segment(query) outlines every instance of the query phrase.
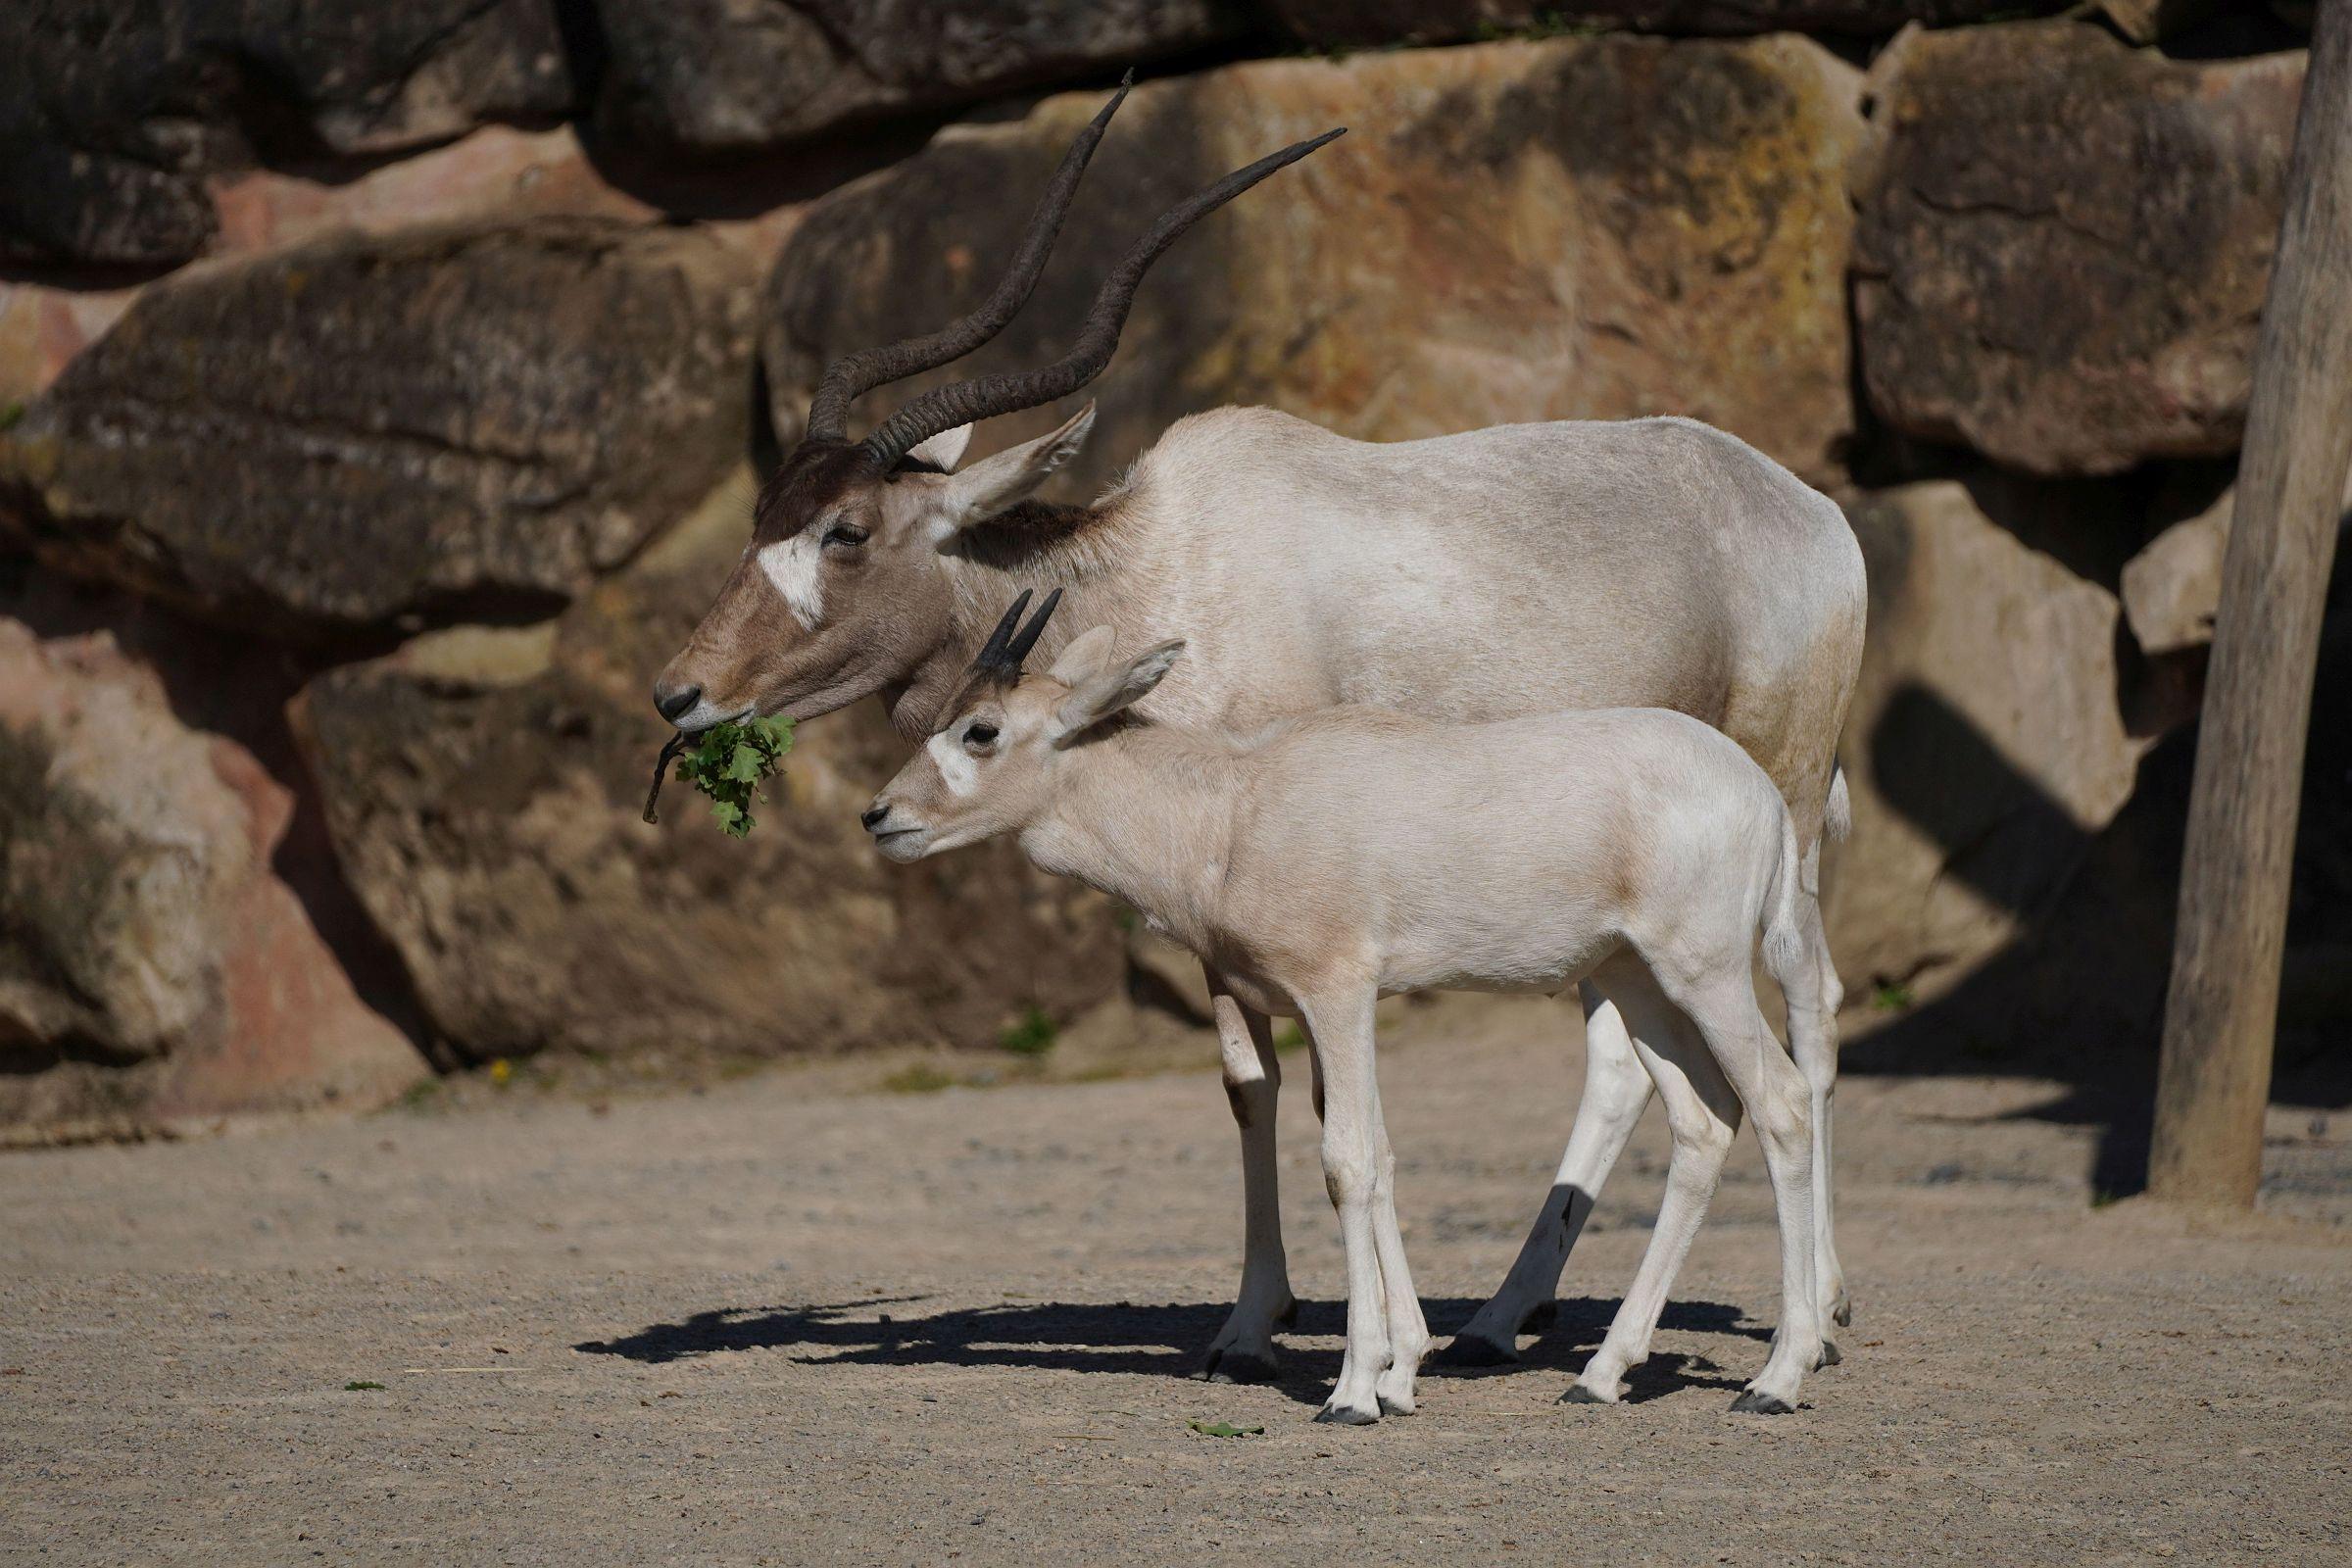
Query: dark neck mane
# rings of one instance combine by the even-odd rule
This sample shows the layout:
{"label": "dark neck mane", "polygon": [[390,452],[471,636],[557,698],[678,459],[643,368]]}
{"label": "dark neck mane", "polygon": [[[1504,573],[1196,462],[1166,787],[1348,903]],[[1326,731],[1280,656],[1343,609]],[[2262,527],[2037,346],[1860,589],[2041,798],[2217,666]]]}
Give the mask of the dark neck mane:
{"label": "dark neck mane", "polygon": [[1072,505],[1032,500],[1020,502],[961,534],[958,553],[975,564],[1007,571],[1040,564],[1040,558],[1058,554],[1108,519],[1109,509],[1099,505]]}

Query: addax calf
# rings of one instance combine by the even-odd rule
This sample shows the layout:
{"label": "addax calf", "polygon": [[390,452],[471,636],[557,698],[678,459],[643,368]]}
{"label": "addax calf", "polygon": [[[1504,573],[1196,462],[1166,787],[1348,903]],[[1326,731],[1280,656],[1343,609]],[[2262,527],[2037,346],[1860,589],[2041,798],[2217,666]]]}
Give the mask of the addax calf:
{"label": "addax calf", "polygon": [[1374,1069],[1374,1005],[1379,995],[1427,989],[1562,992],[1588,979],[1621,1008],[1668,1111],[1675,1148],[1657,1227],[1620,1314],[1567,1397],[1614,1403],[1626,1369],[1642,1357],[1715,1184],[1743,1105],[1757,1118],[1779,1212],[1784,1273],[1782,1324],[1766,1365],[1734,1408],[1786,1413],[1823,1349],[1815,1272],[1813,1108],[1806,1082],[1765,1025],[1749,976],[1757,936],[1800,1021],[1819,977],[1802,929],[1797,838],[1779,790],[1737,744],[1695,719],[1664,710],[1587,710],[1474,724],[1442,724],[1364,708],[1335,708],[1242,737],[1149,724],[1127,711],[1163,678],[1186,645],[1172,640],[1121,658],[1106,626],[1077,637],[1042,676],[1020,671],[1055,600],[1022,627],[1023,594],[983,649],[923,751],[882,791],[862,819],[885,855],[905,862],[1011,831],[1034,863],[1120,897],[1224,975],[1247,1005],[1302,1021],[1323,1086],[1325,1179],[1342,1222],[1349,1284],[1347,1351],[1338,1385],[1318,1419],[1357,1424],[1414,1409],[1414,1379],[1430,1339],[1407,1270]]}

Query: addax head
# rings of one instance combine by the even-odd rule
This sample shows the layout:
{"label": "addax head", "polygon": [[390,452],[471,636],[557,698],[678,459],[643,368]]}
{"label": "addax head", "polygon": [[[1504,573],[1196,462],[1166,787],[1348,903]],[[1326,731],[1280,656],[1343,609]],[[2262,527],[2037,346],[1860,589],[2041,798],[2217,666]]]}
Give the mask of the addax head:
{"label": "addax head", "polygon": [[1110,360],[1137,287],[1153,260],[1198,219],[1342,132],[1296,144],[1222,178],[1167,212],[1108,273],[1069,355],[1041,369],[962,380],[915,397],[860,442],[846,434],[850,406],[864,392],[959,359],[994,337],[1027,300],[1044,268],[1083,171],[1127,89],[1123,87],[1072,144],[1044,195],[1009,270],[992,296],[970,315],[932,335],[853,354],[828,367],[811,400],[805,437],[761,490],[752,542],[688,643],[653,683],[661,715],[685,731],[755,713],[812,717],[906,679],[951,637],[953,601],[940,554],[961,531],[978,527],[1023,499],[1078,451],[1093,421],[1091,405],[1049,435],[956,470],[974,421],[1057,401],[1091,382]]}
{"label": "addax head", "polygon": [[1016,599],[973,663],[945,719],[921,752],[901,770],[860,818],[885,856],[905,862],[1023,828],[1050,804],[1063,755],[1156,687],[1185,648],[1182,641],[1161,642],[1128,659],[1115,656],[1111,628],[1100,625],[1072,641],[1044,675],[1024,674],[1021,666],[1059,600],[1056,591],[1023,627],[1028,593]]}

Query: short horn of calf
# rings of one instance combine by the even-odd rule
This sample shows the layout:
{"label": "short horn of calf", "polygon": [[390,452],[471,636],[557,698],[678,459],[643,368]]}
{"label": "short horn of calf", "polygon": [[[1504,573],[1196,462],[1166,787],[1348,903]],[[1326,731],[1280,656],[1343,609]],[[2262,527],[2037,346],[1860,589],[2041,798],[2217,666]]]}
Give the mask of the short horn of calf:
{"label": "short horn of calf", "polygon": [[1062,591],[1058,588],[1050,593],[1025,627],[1019,624],[1032,593],[1025,589],[1013,602],[971,663],[970,673],[1007,683],[1019,679],[1024,662],[1036,644],[1058,604]]}

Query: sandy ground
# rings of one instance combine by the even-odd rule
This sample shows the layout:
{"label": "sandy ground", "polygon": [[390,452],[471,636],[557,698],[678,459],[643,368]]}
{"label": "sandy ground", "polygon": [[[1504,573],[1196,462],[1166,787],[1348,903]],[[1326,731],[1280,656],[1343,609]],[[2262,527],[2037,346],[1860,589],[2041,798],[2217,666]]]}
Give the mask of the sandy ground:
{"label": "sandy ground", "polygon": [[[0,1557],[12,1562],[865,1563],[1385,1560],[1676,1563],[2342,1563],[2352,1557],[2352,1158],[2339,1118],[2277,1112],[2267,1214],[2223,1228],[2090,1200],[2091,1130],[2033,1118],[2059,1091],[2015,1080],[1849,1080],[1840,1100],[1842,1240],[1860,1315],[1794,1417],[1735,1417],[1731,1396],[1761,1361],[1774,1300],[1774,1245],[1759,1156],[1746,1137],[1632,1402],[1609,1409],[1556,1403],[1630,1275],[1659,1192],[1666,1144],[1654,1110],[1569,1268],[1559,1321],[1502,1373],[1423,1376],[1421,1413],[1358,1431],[1309,1422],[1339,1360],[1341,1264],[1303,1092],[1284,1102],[1286,1216],[1303,1313],[1279,1387],[1206,1386],[1185,1375],[1220,1319],[1238,1256],[1239,1181],[1227,1109],[1211,1074],[921,1094],[843,1094],[840,1075],[787,1070],[685,1093],[587,1102],[546,1093],[179,1145],[56,1151],[0,1157]],[[1505,1268],[1569,1124],[1578,1060],[1563,1009],[1529,1004],[1455,1004],[1401,1012],[1383,1058],[1409,1248],[1435,1329],[1455,1326]],[[1264,1427],[1262,1437],[1203,1437],[1193,1419]]]}

